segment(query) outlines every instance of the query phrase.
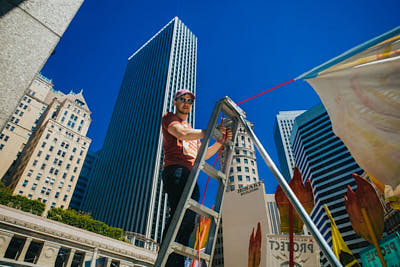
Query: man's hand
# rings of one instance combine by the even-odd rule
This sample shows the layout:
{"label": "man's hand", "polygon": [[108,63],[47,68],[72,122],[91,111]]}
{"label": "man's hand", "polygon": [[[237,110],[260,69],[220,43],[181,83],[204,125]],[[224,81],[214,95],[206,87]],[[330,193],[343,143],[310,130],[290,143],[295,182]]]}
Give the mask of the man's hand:
{"label": "man's hand", "polygon": [[232,135],[233,137],[232,131],[228,128],[221,126],[217,126],[217,128],[223,135],[223,137],[221,141],[223,141],[226,137],[228,140],[232,140]]}

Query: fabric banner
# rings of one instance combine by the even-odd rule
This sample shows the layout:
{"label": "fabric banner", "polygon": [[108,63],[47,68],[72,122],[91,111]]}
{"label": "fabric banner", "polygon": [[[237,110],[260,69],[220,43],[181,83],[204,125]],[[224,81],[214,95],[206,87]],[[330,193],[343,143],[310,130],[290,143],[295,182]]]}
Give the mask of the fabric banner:
{"label": "fabric banner", "polygon": [[318,73],[317,77],[306,80],[314,89],[321,99],[330,117],[334,133],[343,141],[360,167],[372,176],[386,185],[385,190],[386,197],[400,197],[400,35],[396,35],[349,58]]}

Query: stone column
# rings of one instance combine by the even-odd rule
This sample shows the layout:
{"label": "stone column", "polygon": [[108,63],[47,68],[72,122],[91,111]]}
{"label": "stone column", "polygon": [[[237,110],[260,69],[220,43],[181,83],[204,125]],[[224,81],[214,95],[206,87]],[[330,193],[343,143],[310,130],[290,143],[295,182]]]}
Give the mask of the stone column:
{"label": "stone column", "polygon": [[107,256],[106,261],[105,267],[110,267],[111,266],[111,262],[112,260],[109,256],[108,258]]}
{"label": "stone column", "polygon": [[0,258],[3,258],[11,240],[14,235],[14,234],[0,229]]}
{"label": "stone column", "polygon": [[70,252],[69,257],[67,263],[66,267],[67,266],[71,266],[72,261],[75,253],[76,251],[76,249],[72,248]]}
{"label": "stone column", "polygon": [[0,99],[0,132],[25,92],[32,82],[35,76],[42,68],[69,24],[82,4],[83,0],[54,0],[50,1],[46,0],[0,0],[0,93],[2,97]]}
{"label": "stone column", "polygon": [[25,256],[28,249],[31,243],[32,239],[32,237],[31,239],[30,237],[26,239],[24,246],[19,256],[18,257],[17,261],[24,261]]}
{"label": "stone column", "polygon": [[50,242],[46,241],[43,246],[41,253],[38,260],[37,265],[48,266],[54,266],[59,250],[61,247],[61,246],[55,243]]}
{"label": "stone column", "polygon": [[96,263],[98,251],[98,250],[97,246],[94,250],[93,255],[91,262],[91,263],[90,267],[96,267]]}

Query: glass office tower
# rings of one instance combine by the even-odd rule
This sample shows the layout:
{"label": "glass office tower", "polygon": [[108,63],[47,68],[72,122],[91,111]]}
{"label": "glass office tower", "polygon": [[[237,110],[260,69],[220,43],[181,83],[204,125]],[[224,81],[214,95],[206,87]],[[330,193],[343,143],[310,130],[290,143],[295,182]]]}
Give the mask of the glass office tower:
{"label": "glass office tower", "polygon": [[[162,189],[161,173],[162,161],[162,144],[161,121],[162,115],[168,111],[174,112],[173,97],[178,89],[185,88],[196,94],[197,37],[179,19],[175,17],[130,57],[126,69],[100,156],[93,175],[83,209],[90,212],[94,218],[113,226],[122,228],[126,231],[140,233],[159,242],[164,226],[166,218],[167,204],[166,196]],[[187,122],[194,126],[194,106]]]}
{"label": "glass office tower", "polygon": [[[355,190],[357,185],[352,177],[352,173],[362,174],[363,170],[359,167],[344,144],[333,132],[330,119],[323,105],[319,104],[300,115],[295,119],[290,139],[292,146],[296,164],[301,171],[304,181],[309,178],[311,182],[314,193],[316,204],[311,214],[312,219],[324,237],[331,246],[332,243],[330,229],[330,223],[328,218],[324,211],[323,204],[327,204],[345,241],[356,257],[359,258],[359,253],[364,247],[370,245],[365,240],[357,236],[353,229],[343,201],[347,191],[348,184]],[[326,257],[320,257],[325,267],[328,263]]]}

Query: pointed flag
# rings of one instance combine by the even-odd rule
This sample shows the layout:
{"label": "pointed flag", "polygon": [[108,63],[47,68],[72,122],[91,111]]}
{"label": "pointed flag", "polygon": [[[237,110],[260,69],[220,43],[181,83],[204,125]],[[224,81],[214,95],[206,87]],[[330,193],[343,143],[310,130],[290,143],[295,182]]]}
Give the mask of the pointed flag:
{"label": "pointed flag", "polygon": [[343,265],[345,267],[357,266],[360,267],[360,266],[353,254],[344,241],[336,224],[326,204],[324,204],[324,208],[330,220],[331,225],[332,247],[333,250],[336,256]]}

